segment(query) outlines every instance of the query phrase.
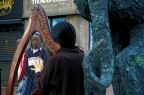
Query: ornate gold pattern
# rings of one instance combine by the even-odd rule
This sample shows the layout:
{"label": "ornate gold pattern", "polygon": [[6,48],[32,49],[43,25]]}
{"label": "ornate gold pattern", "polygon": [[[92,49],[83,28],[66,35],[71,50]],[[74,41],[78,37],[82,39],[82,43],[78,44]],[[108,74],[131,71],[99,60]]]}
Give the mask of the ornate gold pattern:
{"label": "ornate gold pattern", "polygon": [[12,0],[2,0],[4,1],[0,1],[0,16],[4,16],[7,15],[11,12],[12,6],[14,3],[14,1]]}

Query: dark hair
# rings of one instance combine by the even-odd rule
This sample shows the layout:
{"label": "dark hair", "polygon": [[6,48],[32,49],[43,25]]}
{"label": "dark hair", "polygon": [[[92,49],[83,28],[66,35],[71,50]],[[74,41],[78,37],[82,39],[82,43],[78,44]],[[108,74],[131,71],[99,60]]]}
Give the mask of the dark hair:
{"label": "dark hair", "polygon": [[60,44],[63,48],[73,48],[75,46],[76,38],[76,33],[75,29],[72,24],[69,24],[71,23],[64,21],[62,21],[58,23],[52,28],[51,33],[52,38],[55,42]]}

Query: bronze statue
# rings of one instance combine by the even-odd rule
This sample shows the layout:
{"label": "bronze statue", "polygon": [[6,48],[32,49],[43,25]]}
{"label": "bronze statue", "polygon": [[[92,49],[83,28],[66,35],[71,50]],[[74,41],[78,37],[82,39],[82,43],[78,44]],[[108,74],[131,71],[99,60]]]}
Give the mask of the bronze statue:
{"label": "bronze statue", "polygon": [[[117,95],[143,95],[144,93],[144,82],[142,78],[144,71],[144,67],[142,62],[144,53],[142,52],[143,50],[144,36],[143,38],[144,31],[143,33],[144,13],[144,1],[142,0],[75,0],[75,2],[80,13],[85,19],[92,23],[93,39],[93,47],[85,57],[83,64],[85,76],[85,81],[86,95],[105,95],[105,91],[108,86],[113,82],[114,94]],[[113,77],[114,74],[114,79]]]}

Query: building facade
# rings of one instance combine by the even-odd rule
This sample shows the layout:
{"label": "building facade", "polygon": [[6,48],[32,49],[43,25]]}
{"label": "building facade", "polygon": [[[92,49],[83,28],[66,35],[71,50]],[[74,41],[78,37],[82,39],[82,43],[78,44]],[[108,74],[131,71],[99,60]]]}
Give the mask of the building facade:
{"label": "building facade", "polygon": [[50,27],[52,27],[58,22],[62,20],[64,20],[70,22],[75,27],[77,35],[77,44],[80,48],[84,50],[84,52],[87,52],[89,48],[89,22],[82,18],[80,15],[74,2],[74,0],[24,0],[23,3],[23,17],[22,17],[24,21],[25,25],[25,29],[27,26],[28,20],[31,13],[32,8],[33,4],[40,4],[44,9],[49,19],[50,25]]}

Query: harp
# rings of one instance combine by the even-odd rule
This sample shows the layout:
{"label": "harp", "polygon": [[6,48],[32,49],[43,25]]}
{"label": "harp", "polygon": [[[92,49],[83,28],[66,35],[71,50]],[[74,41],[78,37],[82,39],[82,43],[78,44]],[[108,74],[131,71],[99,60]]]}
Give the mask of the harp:
{"label": "harp", "polygon": [[56,53],[58,49],[57,48],[54,41],[52,39],[50,35],[50,30],[48,22],[48,19],[46,14],[43,8],[39,5],[33,5],[33,8],[30,16],[29,19],[27,27],[22,37],[21,41],[18,46],[15,52],[12,62],[10,71],[7,85],[6,94],[4,95],[13,95],[14,87],[15,82],[18,69],[19,64],[24,51],[25,51],[26,46],[28,42],[29,37],[31,36],[34,31],[38,31],[40,34],[45,45],[51,52]]}

